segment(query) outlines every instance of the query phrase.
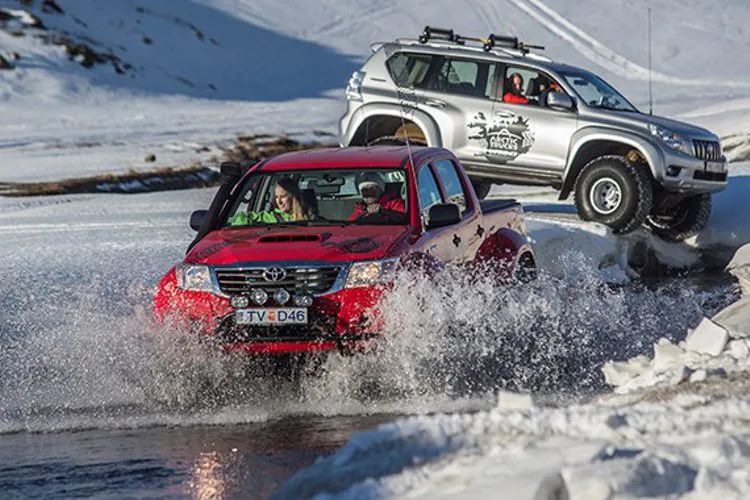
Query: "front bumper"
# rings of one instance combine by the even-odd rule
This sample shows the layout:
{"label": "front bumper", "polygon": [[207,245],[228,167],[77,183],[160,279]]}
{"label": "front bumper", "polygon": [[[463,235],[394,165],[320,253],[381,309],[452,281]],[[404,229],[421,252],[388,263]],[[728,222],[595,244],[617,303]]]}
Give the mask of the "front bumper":
{"label": "front bumper", "polygon": [[[670,153],[665,155],[665,168],[662,178],[662,185],[667,191],[689,194],[699,194],[720,192],[726,188],[728,175],[728,163],[724,157],[718,162],[708,162],[702,159],[681,154]],[[723,165],[723,173],[712,172],[707,169],[707,163],[718,163]],[[678,169],[677,175],[670,175],[670,172]]]}
{"label": "front bumper", "polygon": [[177,288],[173,269],[161,280],[154,298],[154,316],[157,321],[195,330],[225,351],[239,351],[251,354],[266,354],[300,352],[317,352],[331,350],[357,350],[363,348],[378,335],[382,328],[377,307],[383,292],[383,287],[365,287],[340,289],[325,295],[316,296],[312,305],[308,310],[308,325],[260,326],[237,325],[234,321],[234,308],[230,305],[228,297],[209,292],[184,291]]}

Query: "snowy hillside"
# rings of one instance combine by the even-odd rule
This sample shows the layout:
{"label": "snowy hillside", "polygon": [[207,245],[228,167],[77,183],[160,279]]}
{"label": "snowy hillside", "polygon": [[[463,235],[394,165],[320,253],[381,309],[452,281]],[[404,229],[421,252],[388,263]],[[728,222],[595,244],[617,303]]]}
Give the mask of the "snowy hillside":
{"label": "snowy hillside", "polygon": [[158,166],[176,166],[214,154],[205,150],[240,133],[336,131],[336,121],[343,110],[343,88],[350,73],[367,57],[370,42],[416,36],[425,25],[451,26],[466,34],[509,33],[546,46],[546,56],[590,68],[604,75],[642,107],[647,103],[647,6],[653,5],[653,63],[656,112],[684,117],[717,130],[739,146],[734,153],[745,154],[750,102],[750,55],[740,49],[750,42],[746,21],[750,7],[744,0],[725,1],[719,10],[710,0],[606,2],[567,0],[434,1],[396,2],[374,0],[308,2],[298,0],[280,3],[269,0],[162,0],[154,3],[135,0],[0,0],[0,52],[10,69],[0,70],[0,147],[4,160],[0,172],[0,181],[46,180],[153,167],[142,162],[145,154],[156,154]]}

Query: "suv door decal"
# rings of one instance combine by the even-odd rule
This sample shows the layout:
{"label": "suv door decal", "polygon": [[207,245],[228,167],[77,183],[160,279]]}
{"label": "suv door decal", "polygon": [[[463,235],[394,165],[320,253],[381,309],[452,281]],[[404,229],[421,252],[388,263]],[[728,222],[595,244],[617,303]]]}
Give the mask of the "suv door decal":
{"label": "suv door decal", "polygon": [[529,119],[511,112],[495,112],[492,119],[488,120],[483,112],[477,112],[471,121],[467,124],[467,128],[477,130],[469,132],[469,139],[484,141],[485,151],[479,154],[491,162],[502,163],[511,161],[528,152],[534,144],[535,136],[529,124]]}

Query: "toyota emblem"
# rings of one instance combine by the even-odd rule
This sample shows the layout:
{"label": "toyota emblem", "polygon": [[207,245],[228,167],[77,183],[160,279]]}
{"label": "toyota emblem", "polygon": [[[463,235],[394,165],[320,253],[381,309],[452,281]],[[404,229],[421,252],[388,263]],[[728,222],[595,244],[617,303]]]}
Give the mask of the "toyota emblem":
{"label": "toyota emblem", "polygon": [[266,281],[273,282],[277,282],[283,280],[287,274],[285,270],[281,268],[275,267],[264,269],[263,276]]}

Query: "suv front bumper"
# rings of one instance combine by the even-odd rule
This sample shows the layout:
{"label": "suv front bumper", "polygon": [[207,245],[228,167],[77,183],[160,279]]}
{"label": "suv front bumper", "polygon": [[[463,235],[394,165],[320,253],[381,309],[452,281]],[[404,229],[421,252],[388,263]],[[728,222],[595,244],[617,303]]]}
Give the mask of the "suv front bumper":
{"label": "suv front bumper", "polygon": [[727,188],[728,164],[724,156],[720,161],[708,161],[683,155],[670,154],[665,156],[665,167],[661,181],[664,188],[668,191],[682,193],[693,193],[698,194],[719,192]]}

